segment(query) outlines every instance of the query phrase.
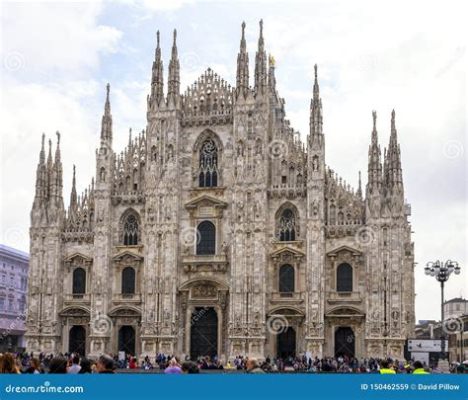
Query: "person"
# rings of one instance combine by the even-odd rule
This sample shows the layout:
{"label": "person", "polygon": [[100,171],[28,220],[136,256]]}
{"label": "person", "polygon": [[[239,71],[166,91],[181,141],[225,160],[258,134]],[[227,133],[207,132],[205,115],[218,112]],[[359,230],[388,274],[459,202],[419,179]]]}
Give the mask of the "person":
{"label": "person", "polygon": [[389,364],[388,360],[382,360],[380,366],[381,364],[380,373],[381,374],[396,374],[395,370],[393,368],[389,368]]}
{"label": "person", "polygon": [[42,373],[43,372],[41,368],[39,359],[35,358],[31,358],[29,361],[29,366],[26,370],[27,373],[38,374]]}
{"label": "person", "polygon": [[92,373],[91,363],[89,359],[85,358],[82,358],[80,363],[80,367],[81,367],[78,373],[80,374],[91,373]]}
{"label": "person", "polygon": [[129,368],[132,369],[136,369],[138,367],[137,360],[136,358],[131,356],[130,359],[129,364]]}
{"label": "person", "polygon": [[429,374],[423,367],[422,363],[419,361],[415,361],[413,365],[414,371],[413,369],[413,374]]}
{"label": "person", "polygon": [[191,361],[187,361],[182,364],[182,372],[185,373],[192,374],[199,373],[199,369],[196,363],[195,363]]}
{"label": "person", "polygon": [[99,373],[108,373],[112,374],[114,373],[115,365],[114,360],[109,356],[104,354],[99,357],[99,358],[96,364],[96,371]]}
{"label": "person", "polygon": [[67,359],[61,356],[56,356],[58,357],[54,357],[50,360],[49,367],[49,373],[63,374],[67,373]]}
{"label": "person", "polygon": [[170,359],[168,367],[164,370],[164,373],[167,374],[181,374],[182,372],[182,370],[179,365],[175,357],[174,357]]}
{"label": "person", "polygon": [[21,373],[20,372],[16,364],[16,360],[15,359],[11,353],[6,353],[2,355],[2,356],[0,364],[0,373],[15,374]]}
{"label": "person", "polygon": [[76,374],[80,372],[81,368],[80,364],[79,366],[80,359],[78,355],[74,355],[72,359],[72,363],[70,367],[69,365],[68,372],[70,374]]}
{"label": "person", "polygon": [[246,371],[249,373],[261,373],[259,374],[266,373],[259,367],[258,362],[255,358],[254,358],[249,358],[246,363]]}

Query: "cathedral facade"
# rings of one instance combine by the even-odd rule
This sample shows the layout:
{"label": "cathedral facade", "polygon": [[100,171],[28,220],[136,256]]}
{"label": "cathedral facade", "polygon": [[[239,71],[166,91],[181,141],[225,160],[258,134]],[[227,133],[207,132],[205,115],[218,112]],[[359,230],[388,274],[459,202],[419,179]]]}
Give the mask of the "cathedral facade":
{"label": "cathedral facade", "polygon": [[147,102],[147,129],[130,139],[122,153],[114,152],[109,84],[101,125],[100,142],[96,154],[96,178],[82,194],[77,196],[74,173],[69,205],[64,206],[59,132],[54,157],[50,139],[47,158],[43,135],[36,180],[36,191],[31,213],[29,291],[26,340],[28,351],[59,352],[76,351],[91,357],[121,352],[154,358],[157,353],[195,357],[214,354],[225,360],[242,354],[260,358],[297,356],[305,353],[314,356],[354,355],[358,357],[403,356],[405,341],[414,331],[414,254],[409,221],[410,207],[405,203],[400,155],[394,111],[389,119],[391,133],[388,147],[382,154],[378,139],[375,111],[372,116],[366,188],[352,189],[326,164],[322,109],[316,65],[310,107],[310,131],[305,144],[286,118],[284,102],[276,90],[274,58],[267,59],[261,23],[252,85],[249,81],[249,60],[243,26],[234,88],[209,68],[182,95],[180,91],[180,69],[175,31],[165,94],[159,32],[152,70],[151,89]]}

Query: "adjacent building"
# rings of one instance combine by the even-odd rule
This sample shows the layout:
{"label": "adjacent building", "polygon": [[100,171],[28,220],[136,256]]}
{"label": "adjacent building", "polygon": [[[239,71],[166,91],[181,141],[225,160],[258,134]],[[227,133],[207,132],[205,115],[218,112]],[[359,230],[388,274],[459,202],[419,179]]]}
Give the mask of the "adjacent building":
{"label": "adjacent building", "polygon": [[26,310],[26,301],[28,274],[29,254],[4,245],[0,245],[0,352],[7,351],[15,351],[22,350],[25,345],[24,341]]}
{"label": "adjacent building", "polygon": [[252,81],[243,23],[234,87],[209,68],[182,95],[176,31],[174,35],[166,87],[158,33],[146,111],[147,129],[130,139],[122,152],[115,151],[109,85],[106,96],[99,144],[96,153],[96,177],[79,197],[77,193],[74,168],[67,210],[64,204],[60,133],[54,157],[50,140],[47,154],[44,136],[36,176],[36,191],[31,214],[31,258],[27,330],[27,346],[30,351],[60,352],[75,351],[92,356],[120,351],[154,358],[157,352],[195,357],[209,355],[226,359],[241,354],[262,358],[268,356],[322,355],[389,356],[402,359],[405,340],[414,335],[414,253],[409,220],[410,208],[405,201],[400,151],[395,111],[388,115],[389,144],[382,153],[374,111],[369,129],[367,185],[362,189],[361,174],[355,190],[333,171],[325,159],[326,136],[317,65],[311,85],[310,130],[303,142],[286,117],[285,102],[276,88],[275,60],[267,55],[261,22]]}

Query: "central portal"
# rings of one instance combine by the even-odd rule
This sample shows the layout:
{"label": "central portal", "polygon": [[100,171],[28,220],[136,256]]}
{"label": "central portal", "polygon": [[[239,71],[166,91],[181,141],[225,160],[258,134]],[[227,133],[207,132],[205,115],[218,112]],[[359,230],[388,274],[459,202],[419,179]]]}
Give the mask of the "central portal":
{"label": "central portal", "polygon": [[190,356],[192,360],[196,360],[199,356],[208,356],[212,357],[218,355],[218,317],[214,308],[210,307],[196,307],[192,314],[191,319],[190,350]]}
{"label": "central portal", "polygon": [[353,330],[349,327],[339,327],[335,333],[335,357],[342,356],[354,357],[355,353],[355,338]]}
{"label": "central portal", "polygon": [[296,332],[292,327],[288,327],[287,329],[277,335],[277,356],[283,360],[287,359],[291,357],[295,357],[296,353]]}

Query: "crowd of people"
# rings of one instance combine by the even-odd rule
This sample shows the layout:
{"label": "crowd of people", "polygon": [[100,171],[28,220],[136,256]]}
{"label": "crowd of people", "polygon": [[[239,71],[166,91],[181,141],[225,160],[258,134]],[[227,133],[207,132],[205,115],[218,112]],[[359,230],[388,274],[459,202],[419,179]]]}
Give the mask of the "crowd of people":
{"label": "crowd of people", "polygon": [[[52,373],[84,374],[89,373],[107,373],[124,372],[128,370],[136,370],[159,372],[168,374],[197,373],[201,371],[211,371],[259,373],[290,372],[315,373],[374,373],[385,374],[406,373],[423,374],[440,372],[436,367],[430,368],[419,361],[411,361],[371,358],[359,360],[353,357],[340,356],[336,357],[313,358],[309,357],[267,358],[261,362],[254,358],[240,355],[223,363],[216,357],[200,357],[195,360],[188,359],[181,361],[174,355],[157,354],[153,362],[148,355],[139,362],[137,358],[131,355],[122,358],[105,354],[94,360],[74,354],[46,355],[42,353],[36,356],[32,353],[0,353],[0,373],[29,373],[33,374]],[[454,366],[450,373],[468,373],[468,369],[462,364]]]}

